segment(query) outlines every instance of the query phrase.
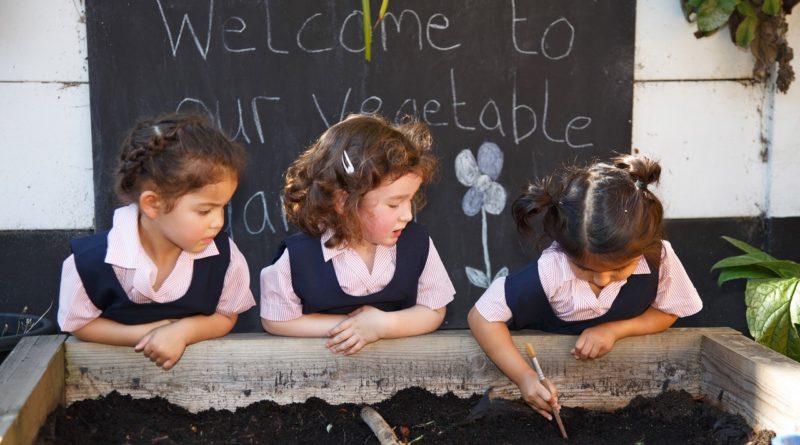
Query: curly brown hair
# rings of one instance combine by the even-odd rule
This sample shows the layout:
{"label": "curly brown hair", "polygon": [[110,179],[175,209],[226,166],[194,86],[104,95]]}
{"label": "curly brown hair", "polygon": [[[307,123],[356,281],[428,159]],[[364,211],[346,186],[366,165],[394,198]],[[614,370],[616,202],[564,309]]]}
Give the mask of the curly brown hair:
{"label": "curly brown hair", "polygon": [[657,162],[640,155],[624,155],[613,158],[610,163],[598,162],[586,167],[570,166],[527,186],[512,205],[512,213],[520,233],[532,235],[535,220],[541,219],[543,237],[557,241],[562,249],[571,257],[579,260],[588,254],[602,255],[615,260],[629,259],[643,254],[651,264],[660,264],[663,234],[663,207],[659,199],[648,189],[649,184],[658,182],[662,168]]}
{"label": "curly brown hair", "polygon": [[167,211],[171,210],[178,198],[192,191],[217,182],[231,176],[238,178],[245,166],[246,154],[245,149],[226,135],[216,126],[211,124],[205,116],[185,113],[175,113],[139,121],[127,136],[122,145],[118,164],[115,190],[118,197],[123,203],[137,202],[141,193],[148,188],[153,188],[166,202]]}
{"label": "curly brown hair", "polygon": [[[333,236],[325,243],[330,248],[348,241],[358,240],[362,235],[358,215],[359,202],[365,194],[381,185],[410,173],[417,174],[425,185],[431,182],[436,171],[437,161],[431,152],[432,139],[428,125],[411,120],[400,123],[392,123],[380,116],[372,114],[354,114],[329,128],[289,166],[286,173],[284,191],[284,205],[288,220],[307,234],[318,237],[328,230],[333,230]],[[338,189],[347,193],[341,213],[337,212],[335,206],[335,194]],[[414,198],[415,208],[420,209],[424,204],[424,195],[420,192]],[[345,167],[348,158],[354,169],[349,174]]]}

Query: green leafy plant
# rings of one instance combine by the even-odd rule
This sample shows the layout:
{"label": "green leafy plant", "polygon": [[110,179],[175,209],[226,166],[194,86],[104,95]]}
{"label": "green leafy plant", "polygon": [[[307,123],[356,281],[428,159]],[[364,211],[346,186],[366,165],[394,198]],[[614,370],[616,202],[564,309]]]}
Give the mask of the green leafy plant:
{"label": "green leafy plant", "polygon": [[800,292],[800,264],[787,260],[780,260],[744,242],[728,237],[721,237],[745,253],[723,259],[712,266],[712,270],[720,270],[718,284],[737,279],[746,279],[747,283],[745,292],[746,318],[750,333],[757,342],[800,362]]}
{"label": "green leafy plant", "polygon": [[788,46],[786,35],[788,27],[785,17],[800,0],[680,0],[687,21],[697,23],[697,30],[694,35],[699,38],[713,34],[725,25],[729,25],[732,41],[741,48],[750,49],[756,60],[753,72],[753,79],[758,82],[765,82],[769,77],[776,62],[778,63],[777,84],[779,90],[785,93],[796,76],[790,63],[793,57],[793,50]]}

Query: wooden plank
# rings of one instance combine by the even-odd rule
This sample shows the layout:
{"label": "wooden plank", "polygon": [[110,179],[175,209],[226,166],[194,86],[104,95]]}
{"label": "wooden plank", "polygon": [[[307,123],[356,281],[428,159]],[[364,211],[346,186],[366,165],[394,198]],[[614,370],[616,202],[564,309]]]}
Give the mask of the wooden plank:
{"label": "wooden plank", "polygon": [[63,344],[66,337],[62,335],[24,337],[0,366],[0,444],[29,444],[33,442],[50,412],[60,403],[64,404],[64,349]]}
{"label": "wooden plank", "polygon": [[701,366],[703,370],[701,385],[701,392],[720,403],[725,411],[743,416],[753,427],[770,429],[779,433],[800,432],[800,364],[741,335],[710,334],[703,341],[701,347]]}
{"label": "wooden plank", "polygon": [[[460,396],[467,396],[493,386],[505,397],[519,397],[515,388],[488,359],[468,331],[440,331],[429,335],[377,342],[351,357],[333,355],[325,348],[323,339],[273,337],[265,334],[235,334],[190,346],[177,366],[169,371],[163,371],[129,348],[92,344],[70,338],[66,343],[66,403],[107,394],[113,390],[136,397],[161,396],[194,412],[210,408],[235,409],[266,398],[280,403],[303,402],[312,395],[333,403],[370,403],[387,398],[403,387],[420,386],[438,394],[450,391]],[[732,333],[731,328],[690,329],[670,329],[665,333],[621,340],[609,356],[590,362],[579,362],[568,354],[576,338],[529,331],[513,335],[520,351],[528,341],[534,344],[545,372],[559,386],[563,404],[597,409],[610,409],[625,405],[634,395],[654,395],[666,388],[680,388],[698,394],[700,377],[699,353],[702,337],[710,333]]]}

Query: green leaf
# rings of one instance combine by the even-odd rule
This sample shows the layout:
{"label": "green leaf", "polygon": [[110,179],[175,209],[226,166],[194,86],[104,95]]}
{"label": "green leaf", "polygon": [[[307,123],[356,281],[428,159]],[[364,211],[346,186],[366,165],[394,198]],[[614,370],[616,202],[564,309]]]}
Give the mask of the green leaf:
{"label": "green leaf", "polygon": [[681,4],[685,19],[690,22],[693,22],[692,14],[696,13],[696,10],[701,3],[707,0],[682,0]]}
{"label": "green leaf", "polygon": [[758,17],[755,10],[748,0],[742,0],[737,6],[737,11],[742,15],[746,17]]}
{"label": "green leaf", "polygon": [[753,40],[755,39],[758,25],[758,19],[755,17],[746,17],[739,25],[736,30],[735,37],[737,45],[743,48],[748,48]]}
{"label": "green leaf", "polygon": [[756,341],[776,351],[800,361],[800,339],[796,326],[792,321],[790,308],[798,304],[794,300],[800,298],[798,294],[798,285],[800,278],[790,279],[762,279],[752,280],[748,282],[745,293],[745,302],[747,306],[746,317],[750,332]]}
{"label": "green leaf", "polygon": [[781,6],[782,0],[764,0],[762,7],[762,11],[766,14],[772,16],[778,14],[781,9],[782,5]]}
{"label": "green leaf", "polygon": [[800,264],[787,260],[776,260],[774,261],[770,261],[758,263],[759,266],[769,269],[782,278],[800,278]]}
{"label": "green leaf", "polygon": [[[729,267],[752,265],[771,261],[749,254],[745,255],[741,255],[725,258],[719,261],[712,266],[711,270]],[[776,261],[778,260],[772,259]]]}
{"label": "green leaf", "polygon": [[727,268],[720,273],[718,280],[718,286],[728,281],[736,279],[748,279],[771,278],[776,278],[775,272],[756,266],[751,265],[749,266],[740,266]]}
{"label": "green leaf", "polygon": [[371,20],[370,5],[369,0],[362,0],[362,8],[363,18],[362,16],[364,38],[365,50],[365,60],[370,63],[371,60],[371,53],[372,33]]}
{"label": "green leaf", "polygon": [[706,0],[699,5],[697,12],[698,29],[702,32],[711,32],[716,30],[726,24],[737,5],[739,0]]}
{"label": "green leaf", "polygon": [[748,254],[761,257],[765,260],[774,260],[777,259],[760,250],[742,241],[726,236],[722,236],[723,239],[730,243],[744,252]]}

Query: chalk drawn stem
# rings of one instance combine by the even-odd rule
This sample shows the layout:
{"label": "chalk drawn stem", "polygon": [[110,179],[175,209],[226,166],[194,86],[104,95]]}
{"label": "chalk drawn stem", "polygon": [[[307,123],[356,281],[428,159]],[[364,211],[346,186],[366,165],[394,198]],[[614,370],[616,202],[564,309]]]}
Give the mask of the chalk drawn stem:
{"label": "chalk drawn stem", "polygon": [[492,274],[491,273],[490,261],[488,249],[488,227],[487,223],[486,212],[483,206],[481,207],[482,223],[482,241],[484,257],[484,260],[486,268],[486,275],[488,280],[491,281]]}

